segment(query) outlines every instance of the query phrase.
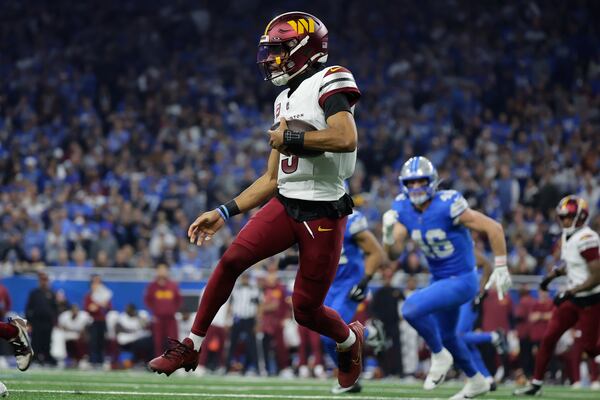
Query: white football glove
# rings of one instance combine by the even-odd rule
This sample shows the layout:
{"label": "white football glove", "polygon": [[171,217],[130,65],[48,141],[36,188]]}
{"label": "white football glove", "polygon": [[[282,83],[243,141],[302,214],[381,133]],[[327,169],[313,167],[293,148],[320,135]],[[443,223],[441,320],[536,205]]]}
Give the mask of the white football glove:
{"label": "white football glove", "polygon": [[488,281],[485,286],[485,290],[488,290],[494,284],[499,300],[503,300],[505,294],[512,285],[511,277],[509,272],[507,266],[499,266],[495,268],[490,276]]}
{"label": "white football glove", "polygon": [[397,211],[393,210],[388,210],[383,214],[382,223],[382,237],[383,243],[390,246],[394,244],[395,240],[393,234],[393,230],[394,226],[397,221],[398,215]]}

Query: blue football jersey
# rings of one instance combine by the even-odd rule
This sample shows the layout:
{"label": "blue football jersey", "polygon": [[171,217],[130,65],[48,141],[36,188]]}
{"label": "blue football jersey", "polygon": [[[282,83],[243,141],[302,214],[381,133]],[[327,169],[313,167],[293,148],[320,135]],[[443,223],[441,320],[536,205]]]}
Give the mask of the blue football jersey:
{"label": "blue football jersey", "polygon": [[398,221],[406,227],[411,239],[417,243],[427,258],[430,271],[434,279],[440,279],[463,274],[475,270],[475,260],[473,242],[469,229],[457,222],[459,217],[468,207],[468,203],[461,194],[452,190],[435,192],[428,208],[423,212],[418,211],[404,194],[400,194],[393,203],[392,208],[398,212]]}
{"label": "blue football jersey", "polygon": [[368,229],[368,225],[366,217],[360,212],[355,210],[352,214],[349,215],[344,236],[343,246],[335,281],[344,280],[361,279],[364,274],[364,266],[363,251],[354,240],[354,236],[359,233]]}

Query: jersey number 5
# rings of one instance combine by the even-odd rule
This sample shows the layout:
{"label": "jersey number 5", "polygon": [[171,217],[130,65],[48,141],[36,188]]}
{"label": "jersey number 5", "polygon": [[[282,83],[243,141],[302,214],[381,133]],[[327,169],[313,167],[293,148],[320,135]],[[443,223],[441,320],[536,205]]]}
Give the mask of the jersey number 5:
{"label": "jersey number 5", "polygon": [[425,232],[425,237],[424,239],[420,230],[413,230],[411,233],[411,238],[416,242],[428,258],[446,258],[453,254],[454,250],[454,246],[452,244],[447,238],[445,231],[441,229],[432,229]]}
{"label": "jersey number 5", "polygon": [[281,168],[284,173],[289,174],[290,174],[296,171],[298,167],[299,160],[298,156],[292,155],[291,157],[283,159],[281,162]]}

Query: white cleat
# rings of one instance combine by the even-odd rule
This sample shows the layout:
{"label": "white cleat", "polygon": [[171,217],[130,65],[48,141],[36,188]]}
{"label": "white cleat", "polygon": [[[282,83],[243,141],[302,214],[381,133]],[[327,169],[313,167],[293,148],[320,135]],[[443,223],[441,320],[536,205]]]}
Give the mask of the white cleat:
{"label": "white cleat", "polygon": [[349,387],[345,388],[342,387],[338,384],[334,386],[331,390],[332,395],[333,394],[354,393],[359,393],[362,391],[362,387],[358,381],[355,384]]}
{"label": "white cleat", "polygon": [[34,353],[32,348],[30,342],[27,330],[27,321],[20,317],[16,317],[9,319],[9,323],[18,329],[18,333],[15,337],[8,340],[13,347],[18,369],[24,371],[28,369],[31,363]]}
{"label": "white cleat", "polygon": [[429,372],[425,380],[423,387],[426,390],[432,390],[444,382],[446,375],[448,371],[451,367],[453,363],[453,357],[447,349],[443,348],[440,352],[431,355],[431,364]]}
{"label": "white cleat", "polygon": [[456,394],[449,399],[451,400],[457,400],[470,399],[480,395],[482,395],[490,391],[490,383],[479,373],[470,378],[467,378],[467,382],[461,391]]}

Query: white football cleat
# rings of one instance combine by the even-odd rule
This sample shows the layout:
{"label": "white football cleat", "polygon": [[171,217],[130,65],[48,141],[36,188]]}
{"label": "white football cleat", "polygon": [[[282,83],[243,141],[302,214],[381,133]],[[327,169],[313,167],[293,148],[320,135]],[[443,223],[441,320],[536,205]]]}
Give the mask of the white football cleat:
{"label": "white football cleat", "polygon": [[6,386],[1,382],[0,383],[0,397],[8,397],[9,394]]}
{"label": "white football cleat", "polygon": [[490,391],[490,384],[485,378],[482,374],[478,373],[471,378],[467,378],[467,382],[461,391],[456,394],[449,399],[451,400],[457,400],[470,399],[480,395],[482,395]]}
{"label": "white football cleat", "polygon": [[15,317],[10,319],[9,318],[9,323],[17,328],[18,333],[15,337],[8,340],[8,341],[13,347],[18,369],[24,371],[28,369],[31,363],[34,353],[32,348],[30,342],[27,330],[27,321],[20,317]]}
{"label": "white football cleat", "polygon": [[333,394],[354,393],[359,393],[362,391],[362,387],[358,381],[355,384],[349,387],[344,388],[337,384],[331,389],[331,393]]}
{"label": "white football cleat", "polygon": [[451,367],[453,363],[453,358],[450,352],[447,349],[443,348],[439,353],[432,353],[431,358],[431,364],[429,372],[425,380],[423,387],[426,390],[432,390],[444,382],[446,375],[448,371]]}

